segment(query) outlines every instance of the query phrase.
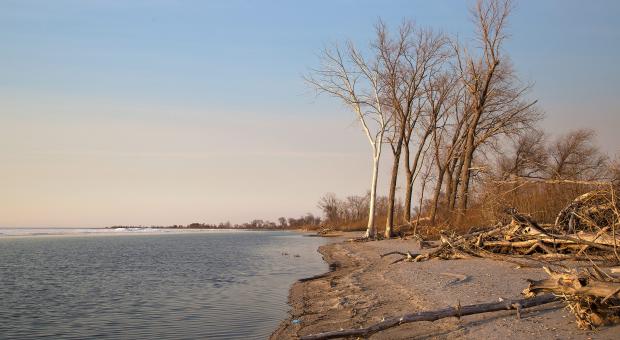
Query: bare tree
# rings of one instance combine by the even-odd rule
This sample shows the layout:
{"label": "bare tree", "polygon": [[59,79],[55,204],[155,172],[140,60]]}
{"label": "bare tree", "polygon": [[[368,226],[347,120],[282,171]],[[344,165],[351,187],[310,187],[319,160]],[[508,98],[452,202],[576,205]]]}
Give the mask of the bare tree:
{"label": "bare tree", "polygon": [[[423,153],[424,148],[426,147],[428,138],[432,132],[433,127],[428,118],[423,112],[424,100],[422,97],[417,103],[415,110],[409,118],[405,132],[405,137],[403,141],[403,162],[406,178],[406,187],[404,205],[404,219],[407,223],[411,221],[411,215],[413,187]],[[411,158],[411,151],[415,151],[413,157],[413,161]],[[414,141],[417,146],[413,150],[412,148]],[[420,130],[418,134],[416,130]]]}
{"label": "bare tree", "polygon": [[[443,72],[437,75],[431,75],[425,85],[425,92],[427,100],[429,113],[431,118],[432,132],[432,150],[437,173],[435,185],[431,202],[430,221],[434,225],[438,206],[441,189],[443,185],[445,176],[456,154],[463,144],[463,128],[465,120],[461,108],[460,108],[462,89],[459,85],[457,77],[453,73],[447,72]],[[452,178],[450,177],[447,182],[450,183]]]}
{"label": "bare tree", "polygon": [[278,219],[279,227],[284,229],[288,227],[287,220],[285,217],[281,217],[279,218]]}
{"label": "bare tree", "polygon": [[317,205],[319,209],[323,211],[326,221],[330,223],[335,223],[339,222],[338,201],[337,196],[333,193],[327,193],[321,197]]}
{"label": "bare tree", "polygon": [[574,179],[591,180],[598,179],[604,176],[608,159],[595,144],[595,135],[594,131],[585,129],[579,129],[568,133],[556,139],[549,148],[549,162],[548,173],[550,178],[559,179]]}
{"label": "bare tree", "polygon": [[466,117],[467,132],[462,152],[462,164],[458,192],[458,202],[459,220],[467,207],[474,154],[477,148],[495,136],[506,133],[515,132],[509,130],[522,127],[531,121],[533,102],[527,103],[522,100],[529,87],[520,86],[507,56],[502,54],[502,46],[507,37],[505,31],[508,17],[511,10],[511,0],[491,0],[487,1],[479,0],[472,13],[477,29],[476,36],[479,47],[479,55],[473,55],[465,48],[456,44],[455,48],[457,69],[461,79],[468,93],[468,99]]}
{"label": "bare tree", "polygon": [[326,93],[341,100],[354,112],[371,147],[373,168],[372,173],[368,221],[366,237],[375,238],[377,231],[374,223],[375,213],[375,206],[379,165],[386,126],[388,125],[390,117],[383,105],[381,94],[384,93],[382,78],[384,71],[380,62],[380,55],[375,55],[367,59],[350,41],[344,50],[337,46],[330,49],[324,49],[321,56],[321,67],[312,71],[305,79],[311,85],[320,93]]}
{"label": "bare tree", "polygon": [[357,221],[362,219],[366,217],[368,211],[369,205],[369,195],[363,196],[359,196],[348,196],[346,199],[346,203],[350,212],[351,217],[352,221]]}
{"label": "bare tree", "polygon": [[537,178],[543,177],[548,163],[548,156],[546,148],[545,135],[543,131],[539,130],[531,130],[523,134],[519,135],[513,144],[511,152],[500,155],[498,162],[499,172],[499,176],[503,179],[507,179],[512,176],[518,177]]}
{"label": "bare tree", "polygon": [[[384,72],[382,77],[385,103],[392,116],[390,129],[388,137],[393,155],[393,161],[389,191],[385,231],[385,237],[391,238],[395,212],[395,197],[401,155],[404,143],[409,143],[412,128],[410,123],[416,124],[418,117],[411,116],[419,112],[417,103],[422,93],[421,84],[431,70],[440,66],[446,58],[445,47],[447,41],[443,35],[435,33],[430,30],[416,29],[411,22],[406,21],[400,26],[397,38],[391,38],[385,25],[381,22],[377,25],[377,49]],[[408,148],[406,152],[408,158]]]}

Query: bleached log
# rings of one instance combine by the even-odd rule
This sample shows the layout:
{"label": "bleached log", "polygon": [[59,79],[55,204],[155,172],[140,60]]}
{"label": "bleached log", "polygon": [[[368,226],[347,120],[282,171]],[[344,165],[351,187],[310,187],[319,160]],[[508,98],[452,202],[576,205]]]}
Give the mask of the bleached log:
{"label": "bleached log", "polygon": [[518,310],[522,309],[550,303],[558,300],[559,298],[551,294],[543,295],[528,299],[507,300],[496,302],[444,308],[438,310],[413,313],[387,319],[380,322],[364,328],[343,330],[327,332],[303,336],[300,337],[301,340],[313,340],[328,339],[350,337],[367,337],[375,333],[407,323],[422,321],[434,321],[445,318],[452,317],[459,317],[476,314],[506,310]]}
{"label": "bleached log", "polygon": [[527,296],[534,296],[541,292],[565,295],[587,296],[596,297],[607,299],[612,298],[620,298],[620,282],[604,281],[597,280],[591,277],[584,276],[580,276],[574,273],[559,273],[550,271],[548,268],[545,268],[550,277],[542,280],[531,280],[529,287],[522,292]]}

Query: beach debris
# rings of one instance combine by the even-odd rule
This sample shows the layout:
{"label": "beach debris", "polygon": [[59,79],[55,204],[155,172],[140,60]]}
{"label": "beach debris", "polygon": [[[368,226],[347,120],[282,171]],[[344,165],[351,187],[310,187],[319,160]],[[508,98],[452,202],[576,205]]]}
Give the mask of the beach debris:
{"label": "beach debris", "polygon": [[543,267],[550,277],[542,280],[529,280],[529,285],[522,293],[527,297],[533,297],[540,293],[551,293],[562,297],[571,313],[575,316],[578,327],[585,329],[593,329],[597,327],[616,323],[620,323],[620,277],[613,276],[596,267],[592,266],[581,271],[575,269],[556,271]]}
{"label": "beach debris", "polygon": [[620,224],[620,207],[612,191],[596,191],[578,197],[559,214],[555,225],[540,225],[530,216],[520,213],[515,209],[509,208],[504,212],[512,217],[511,223],[493,227],[463,235],[445,232],[440,232],[440,245],[426,253],[420,254],[397,252],[389,252],[381,256],[396,254],[403,256],[400,260],[392,262],[417,262],[435,258],[444,259],[455,259],[471,257],[480,257],[513,262],[521,266],[528,266],[528,263],[518,260],[562,261],[567,260],[592,261],[609,266],[620,264],[619,250],[620,238],[615,228]]}
{"label": "beach debris", "polygon": [[402,315],[402,316],[386,318],[380,322],[371,325],[367,327],[354,329],[342,329],[340,330],[308,335],[299,337],[302,340],[316,340],[349,337],[367,337],[378,332],[407,323],[423,321],[434,321],[445,318],[452,317],[461,317],[470,315],[505,310],[517,310],[518,314],[523,309],[550,303],[558,300],[561,298],[550,293],[529,298],[521,299],[508,299],[503,301],[461,306],[451,307],[430,311],[425,311]]}
{"label": "beach debris", "polygon": [[292,322],[292,324],[300,324],[301,322],[301,320],[299,319],[293,319]]}
{"label": "beach debris", "polygon": [[393,255],[399,255],[402,257],[401,258],[390,263],[391,264],[393,264],[398,263],[402,261],[412,262],[421,254],[413,254],[410,252],[406,252],[406,253],[398,251],[394,251],[379,255],[382,258],[386,256]]}

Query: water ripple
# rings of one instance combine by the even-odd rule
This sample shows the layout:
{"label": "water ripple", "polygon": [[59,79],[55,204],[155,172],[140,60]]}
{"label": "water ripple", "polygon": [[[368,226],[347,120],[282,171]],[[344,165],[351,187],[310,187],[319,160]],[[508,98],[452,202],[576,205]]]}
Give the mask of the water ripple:
{"label": "water ripple", "polygon": [[[233,233],[145,236],[0,239],[0,322],[0,338],[23,339],[41,337],[69,339],[99,338],[232,339],[259,339],[267,337],[286,315],[288,287],[296,279],[323,272],[327,269],[315,250],[324,240],[317,238],[306,238],[293,233],[275,232]],[[298,254],[302,257],[287,256],[282,253]]]}

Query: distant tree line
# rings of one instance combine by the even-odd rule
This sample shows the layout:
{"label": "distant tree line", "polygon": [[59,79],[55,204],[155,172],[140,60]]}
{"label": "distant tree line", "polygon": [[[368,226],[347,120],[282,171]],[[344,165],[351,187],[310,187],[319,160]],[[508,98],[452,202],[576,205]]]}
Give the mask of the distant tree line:
{"label": "distant tree line", "polygon": [[[184,229],[249,229],[272,230],[301,229],[306,228],[311,229],[315,229],[320,226],[322,221],[320,217],[314,216],[311,212],[298,218],[290,218],[280,217],[276,223],[268,220],[256,219],[249,222],[238,224],[232,224],[229,222],[222,222],[217,224],[199,223],[198,222],[185,225],[155,226],[148,226],[147,228]],[[114,226],[110,228],[145,228],[144,226]]]}

